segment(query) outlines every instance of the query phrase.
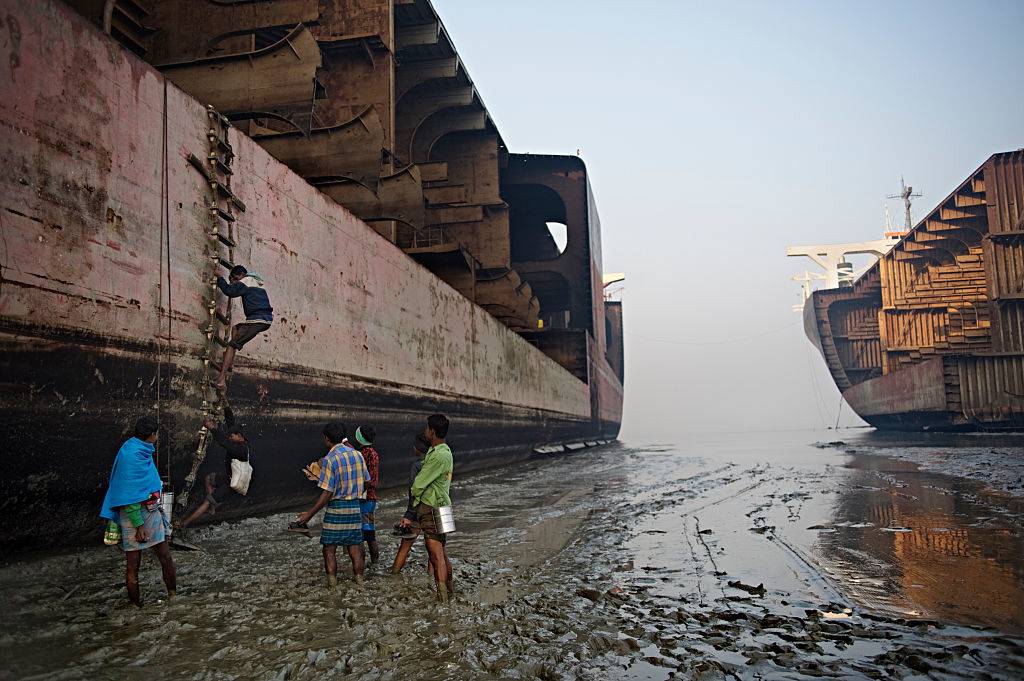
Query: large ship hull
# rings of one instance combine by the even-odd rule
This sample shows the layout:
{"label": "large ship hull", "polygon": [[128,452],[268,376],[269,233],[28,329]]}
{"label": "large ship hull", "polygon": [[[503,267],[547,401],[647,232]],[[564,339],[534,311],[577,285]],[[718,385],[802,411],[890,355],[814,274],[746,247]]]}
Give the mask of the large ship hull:
{"label": "large ship hull", "polygon": [[821,353],[846,402],[860,417],[877,428],[899,430],[1024,430],[1024,170],[1024,151],[994,154],[858,280],[851,287],[816,291],[804,306],[804,332]]}
{"label": "large ship hull", "polygon": [[[124,439],[126,419],[157,399],[151,379],[162,370],[165,375],[190,371],[187,365],[160,366],[152,357],[156,348],[132,350],[90,346],[72,340],[34,339],[4,334],[2,368],[5,383],[39,387],[35,396],[18,391],[16,400],[5,400],[0,416],[6,448],[2,459],[4,544],[9,548],[47,543],[72,543],[95,535],[97,510],[117,445]],[[267,371],[257,378],[240,373],[233,383],[233,407],[253,444],[255,475],[251,493],[226,505],[217,519],[228,519],[284,508],[312,500],[317,491],[299,472],[304,465],[323,456],[322,425],[328,421],[373,424],[379,433],[378,444],[382,457],[382,485],[393,487],[406,484],[412,459],[411,437],[423,429],[425,414],[447,413],[455,423],[450,441],[457,456],[459,474],[490,465],[511,463],[529,457],[534,449],[558,443],[614,439],[619,424],[595,428],[589,419],[571,419],[557,412],[507,406],[468,397],[349,377],[334,382],[300,371]],[[189,451],[196,441],[196,423],[190,406],[173,397],[163,399],[161,419],[169,435],[160,444],[171,456],[158,456],[160,471],[169,480],[182,481],[191,465]],[[222,454],[211,447],[199,475],[223,469]],[[140,391],[139,377],[148,377]]]}
{"label": "large ship hull", "polygon": [[[136,417],[157,412],[164,428],[159,453],[160,472],[178,488],[193,464],[201,421],[215,397],[209,383],[210,260],[209,181],[188,159],[205,156],[211,115],[205,108],[59,3],[0,0],[1,36],[15,51],[0,63],[0,216],[4,239],[0,324],[4,450],[0,460],[0,546],[72,544],[92,535],[113,457]],[[235,257],[265,277],[275,310],[275,324],[243,349],[229,384],[230,402],[254,446],[254,486],[220,518],[284,508],[311,499],[316,490],[299,471],[324,452],[320,429],[329,421],[372,425],[377,429],[384,486],[404,486],[411,460],[411,441],[431,412],[449,414],[457,471],[525,458],[538,446],[613,439],[618,433],[622,401],[621,374],[610,367],[602,336],[584,343],[581,369],[571,372],[446,283],[236,130],[228,132],[234,158],[231,190],[244,212],[237,217]],[[211,445],[198,475],[223,467],[223,456]],[[600,263],[598,239],[587,256]],[[603,324],[603,307],[593,312]]]}

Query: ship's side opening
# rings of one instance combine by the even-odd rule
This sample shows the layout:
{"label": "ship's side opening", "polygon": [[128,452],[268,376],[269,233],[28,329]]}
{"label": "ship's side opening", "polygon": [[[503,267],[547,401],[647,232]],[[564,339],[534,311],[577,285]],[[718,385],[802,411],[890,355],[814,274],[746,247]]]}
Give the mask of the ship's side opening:
{"label": "ship's side opening", "polygon": [[548,221],[546,225],[557,247],[559,255],[565,252],[568,240],[568,227],[563,223]]}

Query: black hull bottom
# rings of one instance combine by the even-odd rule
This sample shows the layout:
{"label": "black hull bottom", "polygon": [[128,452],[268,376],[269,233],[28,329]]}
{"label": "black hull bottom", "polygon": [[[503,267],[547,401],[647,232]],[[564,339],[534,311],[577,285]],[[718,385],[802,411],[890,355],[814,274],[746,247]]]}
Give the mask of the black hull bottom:
{"label": "black hull bottom", "polygon": [[[151,348],[115,349],[3,336],[0,364],[3,386],[0,419],[5,445],[0,464],[0,546],[5,551],[71,545],[100,540],[101,522],[97,518],[113,458],[134,420],[156,406],[158,361]],[[449,441],[456,456],[456,474],[527,458],[537,446],[617,437],[619,423],[598,424],[553,413],[352,378],[315,374],[299,369],[289,372],[248,369],[242,359],[228,388],[233,408],[254,448],[254,479],[247,498],[235,497],[218,512],[219,521],[280,510],[312,501],[317,489],[300,473],[303,466],[326,453],[320,431],[327,421],[372,425],[376,429],[383,487],[405,487],[412,458],[412,438],[424,428],[426,415],[445,412],[453,421]],[[194,359],[162,364],[160,408],[165,429],[158,456],[161,474],[169,474],[177,492],[191,464],[200,424],[201,395],[195,385]],[[201,476],[224,467],[221,449],[212,443],[191,499],[198,502],[203,496]]]}
{"label": "black hull bottom", "polygon": [[887,415],[874,415],[861,417],[873,427],[885,431],[910,432],[1024,432],[1024,419],[1010,419],[1003,421],[972,422],[963,420],[953,421],[948,414],[942,414],[922,412]]}

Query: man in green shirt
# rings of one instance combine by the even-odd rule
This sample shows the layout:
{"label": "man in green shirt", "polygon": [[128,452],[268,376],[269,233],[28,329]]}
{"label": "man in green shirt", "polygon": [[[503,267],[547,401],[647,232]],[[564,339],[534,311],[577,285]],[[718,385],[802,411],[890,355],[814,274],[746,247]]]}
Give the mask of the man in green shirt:
{"label": "man in green shirt", "polygon": [[451,505],[450,489],[453,467],[453,458],[451,450],[445,441],[450,422],[444,415],[436,414],[428,417],[425,435],[431,446],[424,458],[422,468],[414,480],[411,490],[416,516],[422,530],[437,586],[438,601],[446,603],[452,591],[452,566],[445,550],[446,536],[439,531],[434,511],[438,508]]}

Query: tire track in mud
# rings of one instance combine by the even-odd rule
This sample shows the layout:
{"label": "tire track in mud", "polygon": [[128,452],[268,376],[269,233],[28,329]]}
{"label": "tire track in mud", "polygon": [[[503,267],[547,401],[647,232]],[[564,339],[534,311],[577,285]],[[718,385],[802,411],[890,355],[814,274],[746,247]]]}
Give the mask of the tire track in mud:
{"label": "tire track in mud", "polygon": [[[714,498],[682,511],[683,526],[682,533],[685,538],[694,567],[694,581],[702,603],[707,598],[703,583],[705,575],[700,572],[699,564],[703,562],[690,540],[690,532],[686,520],[691,516],[695,522],[694,536],[702,547],[713,570],[712,575],[725,603],[729,602],[721,577],[726,574],[719,566],[701,531],[701,520],[698,513],[741,498],[766,485],[792,482],[792,470],[773,471],[772,466],[766,464],[744,469],[728,476],[720,475],[735,468],[735,463],[689,477],[665,482],[662,486],[672,486],[670,490],[662,493],[663,496],[678,495],[693,491],[692,486],[702,482],[703,488],[695,499],[705,498],[728,487],[750,479],[754,481],[722,497]],[[847,607],[850,602],[843,592],[818,564],[774,531],[764,537],[786,560],[792,573],[812,591],[833,603]],[[809,494],[802,490],[788,493],[784,503],[792,498],[804,499]],[[770,501],[744,514],[750,518],[755,511],[769,509],[774,503]],[[799,519],[799,513],[787,505],[790,519]],[[756,526],[758,521],[764,522],[763,517],[752,519]],[[821,476],[813,476],[810,480],[817,481]]]}
{"label": "tire track in mud", "polygon": [[[731,486],[753,479],[750,483],[721,497],[714,498],[685,509],[681,514],[684,523],[682,533],[687,543],[691,558],[694,563],[694,581],[702,602],[707,596],[702,582],[707,575],[700,572],[699,564],[705,562],[698,555],[690,540],[690,533],[686,520],[691,516],[695,522],[694,536],[703,549],[711,566],[715,584],[722,593],[723,601],[728,603],[726,591],[721,577],[727,574],[721,570],[701,530],[701,520],[698,513],[739,499],[766,485],[790,481],[789,472],[784,470],[773,474],[772,466],[763,464],[744,469],[725,476],[721,474],[736,468],[734,463],[694,475],[662,483],[659,487],[671,487],[668,491],[662,492],[663,497],[684,497],[679,503],[706,498]],[[828,596],[833,602],[846,603],[847,600],[818,567],[792,545],[774,534],[764,539],[780,544],[779,552],[789,561],[792,572],[813,591]],[[694,486],[699,486],[696,496],[687,496],[694,492]],[[770,502],[757,508],[764,509],[772,506]],[[789,516],[798,518],[800,514],[791,512]],[[665,505],[652,509],[660,512]]]}
{"label": "tire track in mud", "polygon": [[828,597],[830,602],[840,604],[844,607],[850,607],[851,604],[843,589],[830,578],[822,568],[779,535],[775,534],[768,540],[782,549],[783,553],[789,556],[800,569],[797,573],[811,588]]}
{"label": "tire track in mud", "polygon": [[682,533],[686,541],[690,554],[694,572],[694,580],[698,592],[700,605],[706,605],[706,597],[703,590],[700,568],[704,562],[699,559],[690,539],[687,519],[684,515],[683,522],[683,529]]}
{"label": "tire track in mud", "polygon": [[[843,588],[830,577],[825,568],[785,538],[784,533],[777,531],[777,526],[769,526],[764,514],[774,506],[778,498],[787,509],[787,520],[794,522],[801,517],[800,511],[804,502],[818,490],[814,489],[808,490],[808,484],[822,482],[823,476],[803,474],[790,469],[782,469],[774,478],[761,482],[774,485],[773,492],[764,497],[767,501],[749,510],[744,514],[755,524],[755,528],[765,528],[765,532],[756,532],[762,537],[786,558],[795,577],[804,583],[811,591],[829,599],[833,603],[847,607],[851,604]],[[791,485],[795,482],[799,485],[799,489],[783,493],[779,497],[780,483]],[[789,502],[794,499],[800,500],[795,509]]]}

